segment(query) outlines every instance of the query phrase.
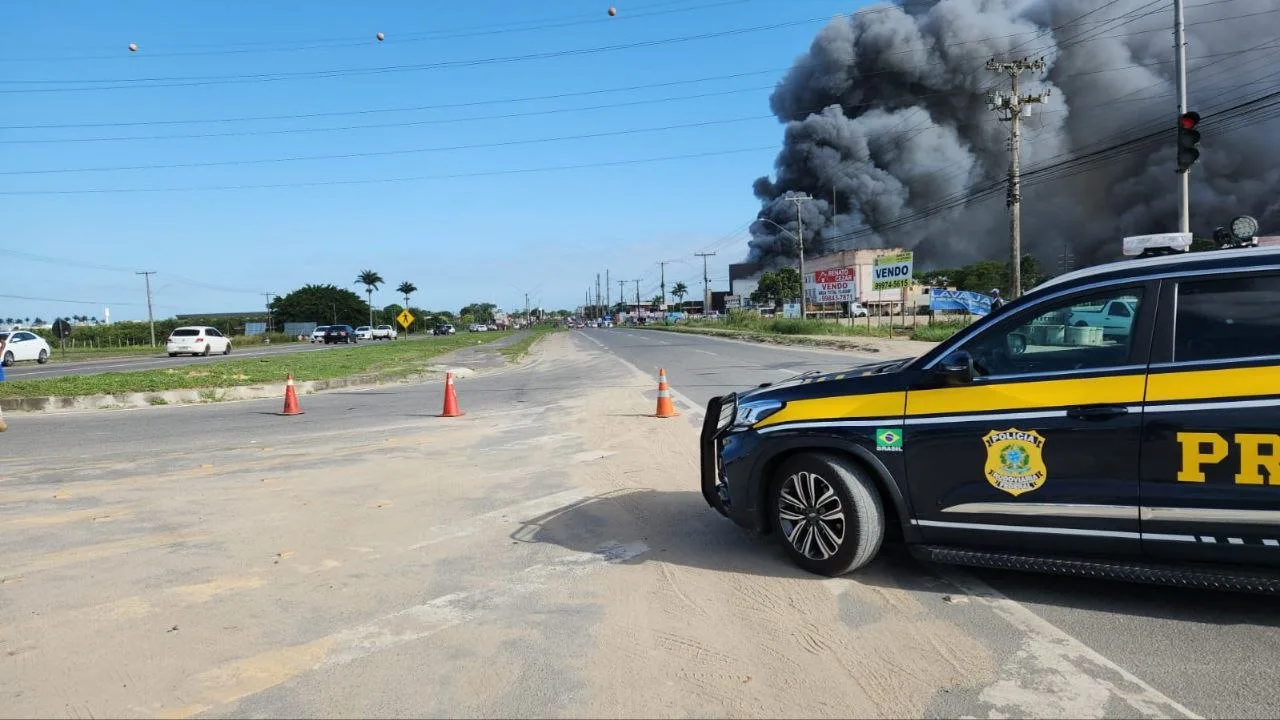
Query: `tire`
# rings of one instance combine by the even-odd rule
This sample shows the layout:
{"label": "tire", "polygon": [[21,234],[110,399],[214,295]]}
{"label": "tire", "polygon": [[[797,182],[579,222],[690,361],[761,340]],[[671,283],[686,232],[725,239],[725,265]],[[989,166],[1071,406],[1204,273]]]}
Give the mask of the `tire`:
{"label": "tire", "polygon": [[49,360],[49,354],[47,350],[42,349],[39,353],[37,360],[38,364],[46,364]]}
{"label": "tire", "polygon": [[[785,550],[795,564],[810,572],[831,577],[842,575],[864,566],[873,559],[881,547],[885,530],[884,508],[879,492],[861,469],[844,459],[826,453],[804,453],[788,459],[780,468],[770,488],[769,503],[770,520]],[[829,514],[840,513],[843,521],[832,520],[816,526],[811,524],[816,516],[805,513],[803,509],[822,510]],[[816,505],[806,502],[814,491],[824,501]]]}
{"label": "tire", "polygon": [[168,353],[168,355],[171,359],[172,358],[177,356],[177,353]]}
{"label": "tire", "polygon": [[1077,321],[1074,325],[1074,327],[1088,327],[1088,324],[1084,321]]}
{"label": "tire", "polygon": [[3,366],[8,367],[14,365],[15,361],[12,352],[5,352],[3,358],[0,362]]}
{"label": "tire", "polygon": [[203,352],[199,354],[207,358],[210,354],[210,348],[207,344],[203,351]]}
{"label": "tire", "polygon": [[229,355],[231,352],[231,344],[227,343],[222,354],[225,356],[225,355]]}

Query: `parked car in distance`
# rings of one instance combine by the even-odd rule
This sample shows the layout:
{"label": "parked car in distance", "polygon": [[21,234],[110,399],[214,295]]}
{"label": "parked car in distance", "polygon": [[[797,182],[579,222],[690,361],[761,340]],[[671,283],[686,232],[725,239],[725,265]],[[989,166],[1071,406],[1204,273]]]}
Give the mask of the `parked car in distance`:
{"label": "parked car in distance", "polygon": [[487,331],[487,326],[483,324],[476,323],[472,323],[469,327],[469,332],[483,332]]}
{"label": "parked car in distance", "polygon": [[181,354],[201,355],[206,356],[215,353],[219,353],[225,355],[231,353],[231,341],[214,327],[202,326],[186,326],[173,329],[166,342],[166,351],[171,358]]}
{"label": "parked car in distance", "polygon": [[0,332],[0,338],[7,341],[3,357],[0,361],[6,367],[20,361],[35,361],[40,364],[48,363],[51,352],[50,347],[46,341],[39,336],[27,331],[15,331],[11,332]]}
{"label": "parked car in distance", "polygon": [[372,329],[371,335],[371,339],[377,339],[394,340],[398,338],[398,333],[392,325],[378,325]]}
{"label": "parked car in distance", "polygon": [[370,326],[360,326],[355,329],[355,334],[358,339],[373,340],[373,328]]}
{"label": "parked car in distance", "polygon": [[851,302],[849,306],[849,313],[851,317],[869,317],[869,310],[859,302]]}
{"label": "parked car in distance", "polygon": [[317,326],[315,330],[311,333],[310,340],[311,343],[323,342],[325,334],[329,326]]}
{"label": "parked car in distance", "polygon": [[456,334],[456,330],[452,324],[439,324],[433,330],[433,335],[439,336]]}
{"label": "parked car in distance", "polygon": [[348,344],[354,344],[358,342],[356,332],[350,325],[333,325],[327,327],[324,337],[324,344],[335,344],[339,343]]}

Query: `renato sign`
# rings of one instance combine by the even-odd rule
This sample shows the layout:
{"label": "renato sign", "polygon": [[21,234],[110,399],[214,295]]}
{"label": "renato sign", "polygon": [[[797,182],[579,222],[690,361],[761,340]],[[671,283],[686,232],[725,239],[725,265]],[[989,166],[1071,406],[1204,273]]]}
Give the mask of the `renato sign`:
{"label": "renato sign", "polygon": [[815,271],[806,281],[806,294],[809,301],[815,303],[829,303],[852,302],[856,300],[856,269],[847,267]]}

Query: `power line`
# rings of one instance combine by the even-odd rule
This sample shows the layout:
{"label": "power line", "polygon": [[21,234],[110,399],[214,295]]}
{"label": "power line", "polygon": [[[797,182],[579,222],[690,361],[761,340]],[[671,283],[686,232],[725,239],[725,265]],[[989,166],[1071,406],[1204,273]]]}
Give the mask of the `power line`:
{"label": "power line", "polygon": [[335,68],[331,69],[231,75],[149,77],[87,80],[28,79],[0,81],[3,85],[52,85],[98,83],[102,85],[86,87],[55,87],[0,90],[0,93],[52,92],[73,92],[138,88],[185,87],[341,77],[353,77],[495,65],[567,57],[586,56],[626,50],[664,46],[764,32],[829,21],[830,17],[819,17],[651,40],[581,48],[463,60],[448,60],[429,63],[378,66],[362,68]]}
{"label": "power line", "polygon": [[[629,11],[623,15],[608,19],[595,18],[583,19],[580,13],[557,21],[553,19],[523,23],[475,26],[446,30],[395,33],[387,39],[389,44],[428,42],[535,31],[585,25],[599,25],[678,13],[720,8],[748,3],[756,0],[722,0],[716,2],[662,11]],[[298,41],[293,44],[274,42],[185,46],[189,50],[173,52],[147,52],[144,58],[190,57],[337,49],[344,47],[361,47],[369,45],[368,37],[347,36],[340,38],[322,38]],[[88,55],[36,58],[3,58],[0,62],[43,62],[123,60],[121,52],[108,55]]]}
{"label": "power line", "polygon": [[13,176],[76,173],[174,169],[287,163],[293,162],[383,157],[549,143],[662,132],[673,130],[720,126],[762,120],[775,120],[772,114],[683,123],[661,126],[497,142],[413,148],[405,148],[394,150],[252,159],[122,166],[109,166],[31,170],[0,171],[0,176]]}
{"label": "power line", "polygon": [[193,192],[335,186],[350,185],[383,184],[496,176],[635,165],[678,160],[693,159],[775,150],[777,145],[768,145],[698,153],[639,158],[610,161],[525,168],[518,168],[478,172],[362,179],[334,180],[288,183],[205,186],[130,188],[89,188],[72,190],[0,191],[0,196],[25,196],[179,192]]}

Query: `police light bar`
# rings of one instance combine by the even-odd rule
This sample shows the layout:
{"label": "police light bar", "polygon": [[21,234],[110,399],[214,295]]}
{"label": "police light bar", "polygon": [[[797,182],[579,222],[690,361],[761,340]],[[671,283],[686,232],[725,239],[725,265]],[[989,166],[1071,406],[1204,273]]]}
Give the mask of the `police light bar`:
{"label": "police light bar", "polygon": [[1192,233],[1163,233],[1150,235],[1132,236],[1123,238],[1123,254],[1127,256],[1140,256],[1146,254],[1159,254],[1189,251],[1192,243]]}

